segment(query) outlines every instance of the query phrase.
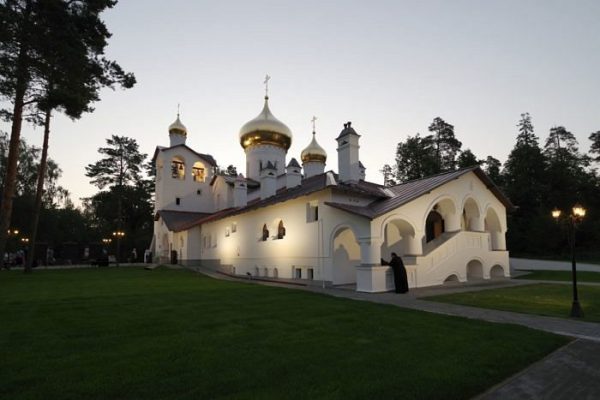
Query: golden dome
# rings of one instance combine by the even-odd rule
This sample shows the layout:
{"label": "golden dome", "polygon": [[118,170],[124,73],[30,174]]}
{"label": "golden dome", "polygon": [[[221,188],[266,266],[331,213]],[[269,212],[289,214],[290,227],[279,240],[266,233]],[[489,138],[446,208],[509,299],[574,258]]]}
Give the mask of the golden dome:
{"label": "golden dome", "polygon": [[303,163],[308,162],[320,162],[325,163],[327,158],[327,154],[325,150],[317,143],[314,130],[313,132],[313,137],[311,142],[301,153],[301,159]]}
{"label": "golden dome", "polygon": [[239,134],[241,146],[245,149],[251,146],[264,144],[277,146],[287,150],[291,147],[292,134],[289,128],[283,123],[273,116],[268,105],[268,96],[265,96],[265,102],[263,110],[257,117],[243,125]]}
{"label": "golden dome", "polygon": [[187,135],[187,128],[181,123],[179,116],[179,112],[177,115],[177,119],[169,126],[168,130],[170,134],[179,134],[185,136]]}

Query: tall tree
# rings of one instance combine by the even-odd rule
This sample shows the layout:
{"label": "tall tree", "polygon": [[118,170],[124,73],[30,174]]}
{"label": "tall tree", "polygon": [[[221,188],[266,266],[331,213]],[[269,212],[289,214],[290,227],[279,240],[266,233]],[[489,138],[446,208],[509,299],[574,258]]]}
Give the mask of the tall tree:
{"label": "tall tree", "polygon": [[86,167],[86,176],[90,177],[92,183],[101,189],[109,188],[86,200],[87,215],[92,217],[95,222],[93,224],[99,229],[124,229],[127,234],[124,242],[138,246],[142,245],[142,242],[132,242],[137,239],[148,240],[147,230],[151,229],[152,211],[151,197],[152,185],[142,172],[147,155],[139,152],[139,147],[135,139],[122,136],[113,135],[106,140],[107,146],[98,150],[104,157],[100,160]]}
{"label": "tall tree", "polygon": [[591,158],[596,162],[600,162],[600,131],[595,132],[590,134],[589,139],[591,142],[590,153],[592,156]]}
{"label": "tall tree", "polygon": [[418,133],[413,137],[408,136],[405,142],[399,142],[397,146],[396,155],[396,178],[398,182],[422,178],[439,172],[435,149],[432,135],[421,137]]}
{"label": "tall tree", "polygon": [[504,167],[502,178],[502,182],[506,193],[513,203],[518,207],[516,211],[509,215],[509,223],[510,227],[507,238],[508,246],[515,251],[520,252],[528,251],[528,244],[532,247],[540,247],[545,227],[544,223],[547,219],[544,211],[540,209],[546,193],[546,169],[545,157],[539,145],[539,141],[534,132],[534,128],[529,113],[524,113],[517,124],[518,132],[515,145],[509,155]]}
{"label": "tall tree", "polygon": [[488,156],[485,160],[482,161],[482,166],[484,171],[495,184],[502,187],[503,186],[503,182],[501,174],[501,169],[502,165],[500,161],[492,156]]}
{"label": "tall tree", "polygon": [[457,164],[458,168],[465,168],[479,165],[481,163],[480,162],[475,155],[470,149],[465,149],[465,150],[461,152],[459,156],[458,155]]}
{"label": "tall tree", "polygon": [[[7,171],[0,213],[0,255],[3,251],[6,238],[6,229],[10,223],[18,154],[18,146],[25,105],[36,106],[43,115],[45,130],[44,149],[47,150],[47,136],[49,132],[51,112],[54,108],[63,107],[68,115],[77,117],[84,111],[89,111],[88,104],[96,100],[99,88],[117,81],[131,86],[134,81],[133,75],[125,74],[117,64],[104,58],[103,53],[110,34],[99,16],[102,11],[115,5],[115,0],[97,0],[93,1],[77,0],[8,0],[0,4],[0,13],[3,23],[0,29],[0,95],[14,104],[12,114],[5,110],[4,115],[12,119],[11,142],[9,150]],[[46,151],[44,152],[39,175],[42,187],[38,192],[42,193]]]}
{"label": "tall tree", "polygon": [[448,123],[439,117],[435,117],[428,129],[432,132],[436,158],[437,162],[437,169],[436,173],[448,170],[452,170],[456,168],[457,162],[456,158],[460,151],[462,144],[455,136],[454,131],[454,126]]}
{"label": "tall tree", "polygon": [[384,182],[383,184],[387,187],[396,185],[396,181],[392,178],[395,176],[394,172],[392,168],[389,164],[385,164],[380,171],[382,173]]}

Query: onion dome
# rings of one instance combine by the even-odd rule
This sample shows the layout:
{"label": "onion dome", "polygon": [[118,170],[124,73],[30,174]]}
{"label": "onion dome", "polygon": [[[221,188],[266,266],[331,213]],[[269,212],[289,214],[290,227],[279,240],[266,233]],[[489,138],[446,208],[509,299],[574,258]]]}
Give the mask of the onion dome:
{"label": "onion dome", "polygon": [[265,96],[265,102],[263,110],[257,117],[243,125],[239,134],[241,146],[245,149],[251,146],[258,145],[272,145],[283,148],[287,151],[291,146],[292,134],[290,129],[283,123],[273,116],[268,105],[268,96]]}
{"label": "onion dome", "polygon": [[314,130],[313,132],[313,137],[311,142],[301,153],[301,159],[303,163],[310,162],[320,162],[325,163],[327,158],[326,151],[317,143]]}
{"label": "onion dome", "polygon": [[179,112],[177,115],[177,119],[169,126],[168,131],[169,129],[169,134],[178,134],[184,136],[188,135],[187,134],[187,128],[182,123],[180,120]]}

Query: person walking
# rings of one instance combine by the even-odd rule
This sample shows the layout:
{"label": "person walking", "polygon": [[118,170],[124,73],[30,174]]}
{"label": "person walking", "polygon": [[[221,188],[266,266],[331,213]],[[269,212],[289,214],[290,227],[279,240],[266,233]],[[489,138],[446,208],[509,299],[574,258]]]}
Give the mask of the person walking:
{"label": "person walking", "polygon": [[393,271],[394,276],[395,290],[396,293],[407,293],[409,290],[406,270],[403,262],[401,258],[394,252],[390,254],[392,257],[389,264]]}

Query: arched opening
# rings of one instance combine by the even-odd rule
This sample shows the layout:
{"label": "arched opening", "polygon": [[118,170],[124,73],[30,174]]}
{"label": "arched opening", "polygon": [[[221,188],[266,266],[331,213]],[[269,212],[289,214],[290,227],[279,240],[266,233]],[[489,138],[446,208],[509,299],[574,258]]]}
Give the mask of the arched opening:
{"label": "arched opening", "polygon": [[471,260],[467,265],[467,281],[480,280],[484,279],[483,278],[483,267],[482,263],[478,260]]}
{"label": "arched opening", "polygon": [[285,228],[282,220],[281,219],[278,225],[278,229],[277,238],[279,239],[283,239],[286,233],[286,229]]}
{"label": "arched opening", "polygon": [[495,265],[491,268],[490,273],[490,278],[493,279],[497,279],[504,278],[505,276],[504,272],[504,268],[500,265]]}
{"label": "arched opening", "polygon": [[465,201],[463,209],[462,218],[462,223],[461,223],[463,230],[472,231],[481,231],[483,227],[480,224],[480,215],[479,208],[476,202],[471,198],[470,198]]}
{"label": "arched opening", "polygon": [[168,258],[169,256],[169,252],[168,254],[169,249],[169,245],[168,234],[166,233],[164,233],[162,237],[161,246],[161,254],[158,255],[161,257]]}
{"label": "arched opening", "polygon": [[441,214],[434,209],[428,215],[426,221],[426,243],[430,242],[438,237],[442,235],[445,230],[445,223],[443,218]]}
{"label": "arched opening", "polygon": [[452,274],[445,279],[443,283],[446,284],[450,284],[459,282],[459,279],[457,275],[456,274]]}
{"label": "arched opening", "polygon": [[360,247],[351,228],[342,228],[336,232],[333,241],[333,260],[332,279],[334,285],[356,283],[356,266],[360,265],[361,261],[361,256]]}
{"label": "arched opening", "polygon": [[179,156],[175,156],[171,161],[171,176],[176,179],[183,180],[185,179],[185,162],[183,158]]}
{"label": "arched opening", "polygon": [[193,164],[192,169],[192,177],[194,182],[204,182],[206,178],[204,164],[198,161]]}
{"label": "arched opening", "polygon": [[268,268],[265,267],[263,270],[263,276],[265,277],[269,277],[269,272]]}
{"label": "arched opening", "polygon": [[275,268],[273,270],[273,276],[274,278],[278,278],[278,270],[279,269]]}
{"label": "arched opening", "polygon": [[402,219],[393,219],[386,224],[383,231],[384,240],[381,246],[381,255],[385,260],[391,258],[391,253],[394,252],[401,256],[408,254],[416,254],[415,247],[415,231],[411,224]]}
{"label": "arched opening", "polygon": [[490,232],[491,248],[493,250],[505,250],[505,241],[504,236],[501,225],[498,215],[493,208],[489,207],[487,211],[485,219],[485,231]]}
{"label": "arched opening", "polygon": [[266,224],[264,224],[262,230],[262,241],[267,241],[269,236],[269,231]]}
{"label": "arched opening", "polygon": [[258,266],[255,266],[254,271],[254,275],[255,277],[259,277],[260,275],[260,271]]}

